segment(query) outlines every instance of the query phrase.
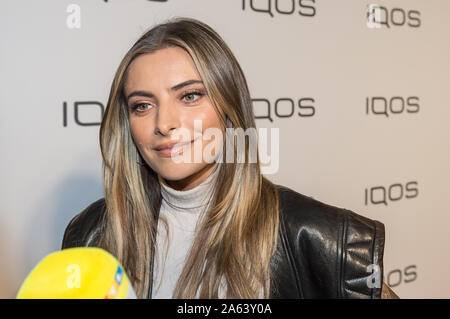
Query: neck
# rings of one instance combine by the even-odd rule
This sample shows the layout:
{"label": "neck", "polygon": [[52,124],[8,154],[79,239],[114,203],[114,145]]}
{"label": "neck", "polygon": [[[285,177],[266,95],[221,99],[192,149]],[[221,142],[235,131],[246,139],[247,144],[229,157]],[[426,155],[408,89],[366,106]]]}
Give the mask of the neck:
{"label": "neck", "polygon": [[199,185],[209,177],[211,173],[215,168],[214,163],[207,165],[202,169],[198,172],[180,180],[174,180],[172,181],[161,178],[160,177],[160,181],[171,188],[180,191],[186,191],[194,188]]}
{"label": "neck", "polygon": [[198,213],[210,202],[214,188],[215,180],[219,169],[213,171],[199,184],[186,190],[180,190],[173,188],[169,185],[168,185],[164,179],[160,177],[159,179],[161,186],[162,204],[161,208],[175,213]]}

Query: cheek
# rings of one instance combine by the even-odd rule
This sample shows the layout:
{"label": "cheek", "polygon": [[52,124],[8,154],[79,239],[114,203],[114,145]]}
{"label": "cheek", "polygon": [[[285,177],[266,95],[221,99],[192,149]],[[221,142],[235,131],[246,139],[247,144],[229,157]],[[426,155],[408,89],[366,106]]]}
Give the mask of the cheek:
{"label": "cheek", "polygon": [[146,124],[145,121],[134,120],[130,120],[130,130],[134,141],[137,147],[141,149],[144,145],[148,144],[150,140],[152,135],[150,134],[151,130],[152,129],[150,125]]}
{"label": "cheek", "polygon": [[201,117],[196,119],[202,119],[202,129],[203,141],[202,145],[203,151],[208,150],[204,155],[208,157],[207,161],[212,159],[209,158],[210,151],[214,150],[214,154],[218,155],[218,152],[222,149],[223,143],[224,133],[224,129],[222,128],[222,124],[219,117],[216,113],[212,105],[211,108],[204,112]]}
{"label": "cheek", "polygon": [[217,128],[221,129],[222,125],[218,115],[216,113],[213,107],[211,105],[211,107],[207,109],[202,112],[200,112],[194,117],[190,120],[201,120],[202,126],[201,124],[202,131],[204,131],[209,128]]}

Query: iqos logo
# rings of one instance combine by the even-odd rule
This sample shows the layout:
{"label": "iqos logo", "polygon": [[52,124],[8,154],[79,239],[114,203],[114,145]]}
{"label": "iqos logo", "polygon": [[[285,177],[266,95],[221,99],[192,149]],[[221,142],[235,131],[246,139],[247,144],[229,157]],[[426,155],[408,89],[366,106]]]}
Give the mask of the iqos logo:
{"label": "iqos logo", "polygon": [[[62,121],[63,127],[67,127],[71,123],[80,126],[99,126],[103,117],[105,109],[104,105],[100,102],[96,101],[74,101],[72,109],[65,100],[62,107]],[[73,113],[68,111],[72,110]]]}
{"label": "iqos logo", "polygon": [[[417,265],[410,265],[402,269],[395,269],[390,271],[386,273],[383,280],[390,288],[396,287],[404,283],[410,283],[416,281],[418,276],[417,271]],[[366,271],[371,274],[366,280],[367,287],[371,289],[376,288],[382,288],[381,275],[381,269],[379,265],[371,264],[367,266]]]}
{"label": "iqos logo", "polygon": [[367,28],[381,28],[383,25],[387,28],[395,27],[408,26],[413,28],[417,28],[421,26],[420,12],[416,10],[405,10],[401,8],[389,8],[375,4],[369,4],[367,7]]}
{"label": "iqos logo", "polygon": [[419,102],[419,97],[415,96],[401,97],[403,96],[393,96],[388,98],[381,96],[375,96],[371,97],[366,97],[366,115],[382,115],[386,117],[398,114],[413,113],[419,113],[420,107]]}
{"label": "iqos logo", "polygon": [[248,0],[242,0],[242,9],[243,11],[247,10],[247,3],[249,9],[255,12],[260,13],[267,14],[273,18],[274,17],[274,13],[282,15],[297,15],[307,17],[313,17],[316,15],[315,0],[266,0],[262,1]]}
{"label": "iqos logo", "polygon": [[411,265],[407,266],[402,269],[395,269],[388,272],[386,277],[386,281],[388,285],[392,288],[400,285],[403,283],[410,283],[416,281],[418,277],[417,269],[417,265]]}
{"label": "iqos logo", "polygon": [[274,102],[269,100],[265,98],[258,98],[252,99],[253,107],[255,114],[255,119],[266,119],[273,123],[274,117],[279,118],[290,118],[294,116],[305,117],[312,117],[315,113],[314,98],[307,97],[305,98],[301,98],[296,101],[288,96],[283,98],[277,98]]}
{"label": "iqos logo", "polygon": [[418,185],[418,181],[411,181],[404,184],[402,183],[395,183],[391,185],[387,186],[375,186],[365,189],[365,204],[366,206],[370,204],[376,205],[383,204],[387,206],[389,202],[398,201],[404,199],[404,198],[409,199],[415,198],[419,195]]}

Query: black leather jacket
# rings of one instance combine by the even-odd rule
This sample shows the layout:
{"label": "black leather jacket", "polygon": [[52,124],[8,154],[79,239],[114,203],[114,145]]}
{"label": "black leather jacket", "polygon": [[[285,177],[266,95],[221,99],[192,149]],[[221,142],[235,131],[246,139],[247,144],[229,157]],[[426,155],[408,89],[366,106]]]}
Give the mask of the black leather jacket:
{"label": "black leather jacket", "polygon": [[[277,185],[280,197],[280,223],[277,249],[271,261],[271,298],[380,298],[383,273],[383,258],[385,233],[383,224],[359,215],[349,210],[328,205],[283,186]],[[71,220],[64,233],[62,248],[96,245],[96,236],[102,227],[101,223],[106,201],[102,198],[93,203]],[[150,284],[149,297],[151,294],[152,284]],[[376,275],[371,273],[378,268]],[[153,259],[150,266],[153,268]]]}

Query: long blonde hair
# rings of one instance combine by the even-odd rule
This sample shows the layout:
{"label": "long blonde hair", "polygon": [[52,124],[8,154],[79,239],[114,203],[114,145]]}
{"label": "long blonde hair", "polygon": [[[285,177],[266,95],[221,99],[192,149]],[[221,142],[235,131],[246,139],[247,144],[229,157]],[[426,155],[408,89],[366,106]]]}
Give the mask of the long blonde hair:
{"label": "long blonde hair", "polygon": [[[153,27],[135,43],[122,60],[115,75],[100,130],[100,143],[103,160],[103,173],[106,208],[105,227],[100,236],[99,245],[114,254],[126,269],[138,297],[147,299],[152,276],[151,262],[156,242],[157,225],[161,200],[161,191],[157,173],[148,166],[136,164],[143,161],[130,133],[128,112],[123,91],[129,65],[137,57],[166,47],[177,46],[186,50],[191,56],[202,79],[209,97],[224,126],[230,128],[255,128],[251,99],[245,77],[234,55],[219,35],[207,25],[195,19],[176,17]],[[270,294],[270,260],[276,249],[278,232],[279,204],[278,194],[275,186],[261,174],[259,156],[256,163],[217,163],[219,169],[210,206],[204,216],[181,274],[175,288],[173,298],[218,298],[221,281],[226,283],[225,298],[268,298]],[[248,147],[245,151],[248,159]]]}

